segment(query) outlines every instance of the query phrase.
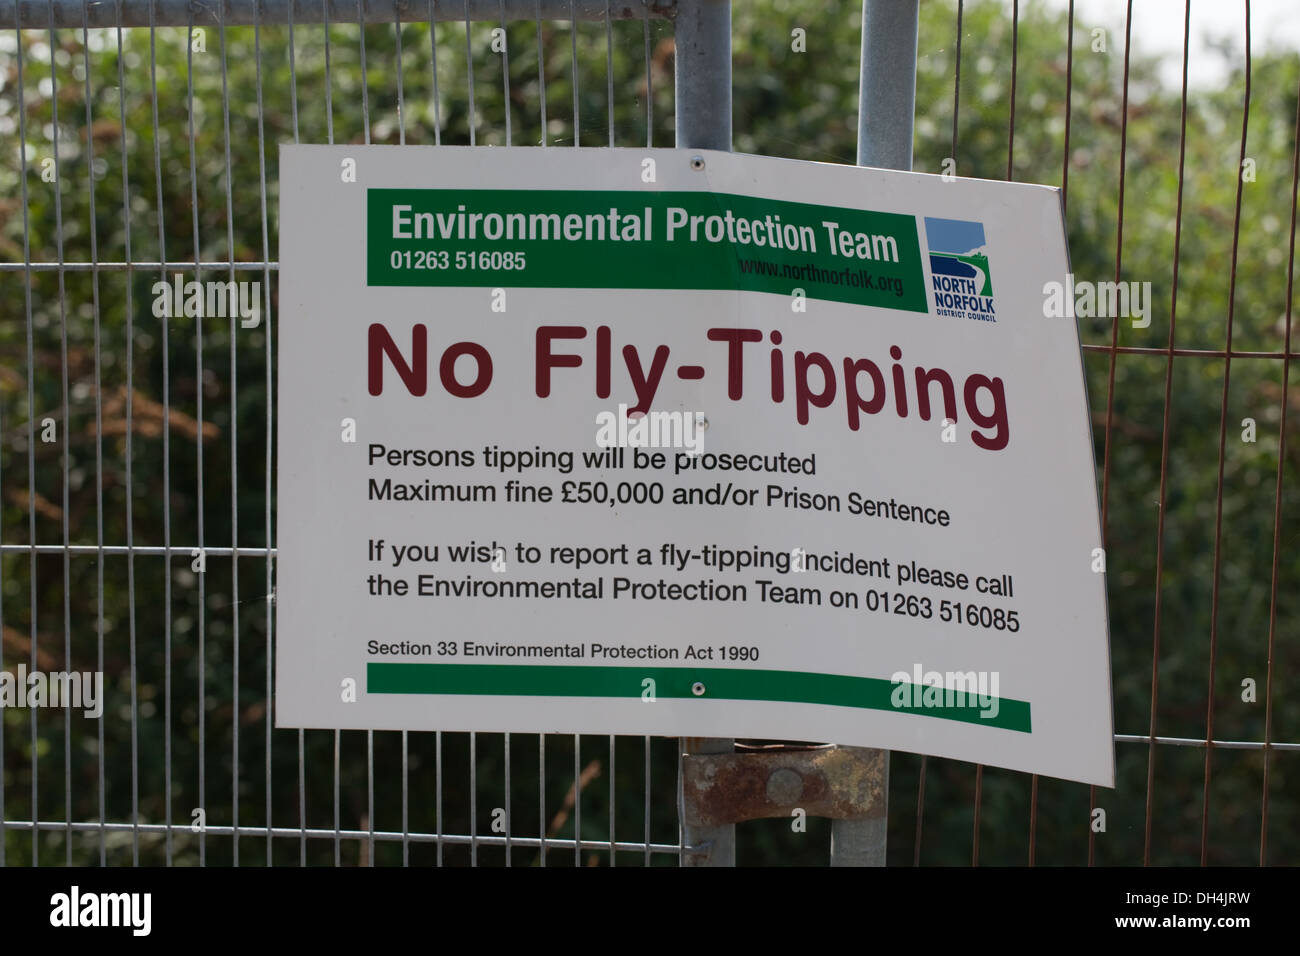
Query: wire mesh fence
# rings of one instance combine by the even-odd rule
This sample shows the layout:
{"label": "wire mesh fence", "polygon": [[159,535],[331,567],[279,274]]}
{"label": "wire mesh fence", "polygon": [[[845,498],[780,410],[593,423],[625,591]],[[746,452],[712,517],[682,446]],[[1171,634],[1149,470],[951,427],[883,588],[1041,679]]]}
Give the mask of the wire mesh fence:
{"label": "wire mesh fence", "polygon": [[[179,2],[0,0],[0,182],[0,670],[100,672],[105,680],[100,720],[63,707],[0,710],[0,864],[677,865],[685,852],[677,816],[678,741],[644,737],[276,730],[273,725],[277,145],[300,142],[562,147],[673,143],[673,1],[569,0]],[[1149,283],[1147,325],[1108,315],[1081,315],[1107,545],[1118,756],[1115,791],[907,754],[892,755],[890,863],[1294,862],[1300,852],[1296,785],[1300,698],[1287,688],[1297,664],[1296,527],[1292,306],[1299,73],[1292,55],[1251,56],[1250,21],[1224,91],[1189,88],[1190,6],[1182,88],[1168,91],[1126,35],[1076,21],[1074,6],[961,1],[923,8],[918,63],[916,169],[1062,185],[1075,272],[1086,279]],[[855,4],[787,7],[773,1],[735,6],[735,147],[742,151],[851,163],[858,70]],[[174,320],[155,314],[156,285],[176,278],[257,282],[257,318]],[[830,823],[811,820],[805,834],[778,820],[744,825],[739,862],[824,862]]]}

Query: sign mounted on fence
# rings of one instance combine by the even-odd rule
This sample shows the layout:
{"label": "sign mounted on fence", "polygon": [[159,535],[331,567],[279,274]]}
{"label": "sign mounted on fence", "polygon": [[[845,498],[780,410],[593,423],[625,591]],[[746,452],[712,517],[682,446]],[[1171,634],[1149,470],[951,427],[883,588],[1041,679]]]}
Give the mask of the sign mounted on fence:
{"label": "sign mounted on fence", "polygon": [[1109,786],[1114,776],[1104,570],[1085,386],[1074,320],[1044,316],[1044,286],[1070,271],[1056,189],[699,151],[287,145],[281,152],[276,725],[291,727],[618,733],[822,740],[934,754]]}

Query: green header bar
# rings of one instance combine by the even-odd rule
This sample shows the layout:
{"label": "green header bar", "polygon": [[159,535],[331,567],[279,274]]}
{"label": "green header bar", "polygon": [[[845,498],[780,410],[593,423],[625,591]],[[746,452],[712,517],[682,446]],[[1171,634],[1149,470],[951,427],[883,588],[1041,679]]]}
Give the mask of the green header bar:
{"label": "green header bar", "polygon": [[[922,704],[924,689],[880,679],[805,672],[677,667],[650,667],[444,664],[375,662],[367,663],[367,693],[396,694],[641,698],[646,691],[645,679],[653,679],[656,698],[751,700],[820,704],[907,713],[1031,733],[1030,703],[1006,698],[986,698],[982,703],[974,693],[943,692],[943,703]],[[901,687],[906,703],[897,707],[893,699]],[[697,682],[704,684],[705,693],[697,697],[691,687]]]}
{"label": "green header bar", "polygon": [[744,290],[791,296],[799,288],[809,298],[917,312],[928,311],[916,220],[913,216],[705,192],[530,190],[368,189],[367,282],[370,286],[513,287]]}

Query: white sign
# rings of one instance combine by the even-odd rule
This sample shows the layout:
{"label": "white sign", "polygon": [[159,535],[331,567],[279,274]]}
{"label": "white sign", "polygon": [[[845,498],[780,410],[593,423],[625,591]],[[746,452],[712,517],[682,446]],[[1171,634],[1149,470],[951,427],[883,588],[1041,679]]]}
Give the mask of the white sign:
{"label": "white sign", "polygon": [[1114,774],[1104,568],[1085,383],[1074,319],[1047,315],[1044,289],[1070,272],[1057,189],[697,151],[357,146],[284,146],[281,157],[276,725],[288,727],[615,733],[818,740],[928,753],[1112,787]]}

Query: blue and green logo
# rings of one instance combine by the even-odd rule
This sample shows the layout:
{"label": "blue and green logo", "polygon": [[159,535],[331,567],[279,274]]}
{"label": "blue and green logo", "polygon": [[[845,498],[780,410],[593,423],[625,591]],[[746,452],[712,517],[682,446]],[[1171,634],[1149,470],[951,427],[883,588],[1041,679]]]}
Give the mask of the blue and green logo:
{"label": "blue and green logo", "polygon": [[929,250],[933,301],[936,315],[974,319],[982,321],[996,321],[992,293],[992,283],[983,224],[978,222],[925,217],[926,233]]}

